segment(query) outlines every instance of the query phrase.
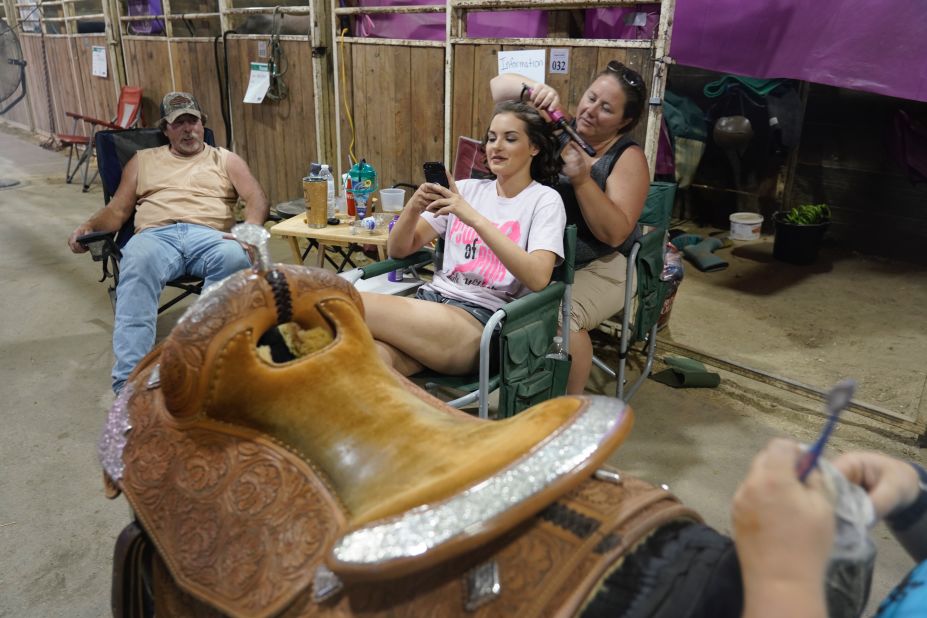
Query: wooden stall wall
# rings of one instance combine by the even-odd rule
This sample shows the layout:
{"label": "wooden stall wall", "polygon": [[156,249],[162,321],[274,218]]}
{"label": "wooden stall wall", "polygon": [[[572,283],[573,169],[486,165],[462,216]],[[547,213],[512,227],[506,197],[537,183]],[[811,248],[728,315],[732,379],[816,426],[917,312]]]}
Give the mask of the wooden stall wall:
{"label": "wooden stall wall", "polygon": [[[36,131],[47,134],[53,131],[52,123],[54,119],[50,119],[50,99],[47,86],[43,60],[43,40],[41,36],[36,34],[21,34],[20,39],[24,58],[27,63],[26,70],[27,87],[29,94],[28,100],[32,110]],[[51,103],[51,111],[53,115],[54,104]],[[52,86],[52,96],[54,96],[54,86]]]}
{"label": "wooden stall wall", "polygon": [[[215,64],[213,42],[199,39],[190,40],[174,39],[171,43],[171,53],[173,64],[174,90],[185,91],[193,93],[208,118],[207,124],[214,132],[216,145],[225,147],[227,143],[226,133],[221,111],[221,97]],[[159,104],[164,92],[150,95]],[[150,124],[154,124],[160,116],[156,115],[151,117]]]}
{"label": "wooden stall wall", "polygon": [[[83,107],[81,94],[78,84],[79,80],[76,71],[72,56],[72,39],[67,36],[53,36],[46,35],[45,40],[50,85],[53,92],[53,105],[54,115],[57,132],[70,133],[74,126],[74,121],[65,115],[65,110],[80,113]],[[84,134],[83,123],[78,123],[78,134]]]}
{"label": "wooden stall wall", "polygon": [[[346,171],[349,165],[347,160],[352,137],[354,141],[353,151],[358,159],[364,158],[377,169],[380,187],[387,187],[399,182],[418,183],[423,181],[422,162],[442,160],[444,144],[444,48],[356,43],[346,44],[340,62],[344,62],[345,76],[340,110],[342,169]],[[344,112],[345,94],[354,123],[353,132]]]}
{"label": "wooden stall wall", "polygon": [[172,90],[173,86],[167,41],[162,38],[133,37],[127,36],[122,39],[126,70],[127,85],[142,87],[142,111],[144,126],[155,126],[160,116],[159,109],[160,101],[164,94]]}
{"label": "wooden stall wall", "polygon": [[[114,64],[115,58],[110,48],[107,44],[105,34],[96,35],[81,35],[75,36],[70,39],[73,49],[80,99],[82,106],[82,113],[89,116],[108,121],[112,120],[116,114],[116,105],[119,93],[118,83],[116,78],[117,68]],[[92,71],[92,46],[104,46],[107,50],[107,77],[93,76]],[[67,131],[71,131],[68,125]]]}
{"label": "wooden stall wall", "polygon": [[302,193],[301,179],[306,175],[310,163],[316,159],[315,118],[315,92],[312,78],[311,47],[307,40],[282,40],[281,44],[288,68],[283,78],[288,88],[288,96],[279,102],[266,99],[260,104],[247,104],[242,102],[250,77],[250,62],[267,60],[258,56],[260,42],[270,48],[268,39],[241,38],[232,36],[228,40],[229,80],[235,152],[244,158],[260,183],[272,205],[300,197]]}
{"label": "wooden stall wall", "polygon": [[899,259],[921,264],[927,263],[923,248],[927,242],[927,182],[913,182],[893,154],[891,146],[896,110],[903,109],[915,119],[927,118],[927,103],[903,100],[865,92],[812,83],[806,108],[793,193],[789,197],[789,204],[826,203],[831,207],[833,221],[828,232],[828,242],[861,253]]}
{"label": "wooden stall wall", "polygon": [[[537,47],[486,45],[456,45],[454,59],[454,77],[452,109],[452,137],[455,141],[460,134],[480,139],[488,127],[493,106],[489,85],[490,80],[498,73],[498,52],[525,49],[538,49]],[[586,88],[610,60],[617,60],[639,72],[644,78],[649,91],[653,68],[649,50],[628,48],[571,47],[570,52],[570,72],[566,74],[548,74],[545,81],[559,92],[568,112],[573,113]],[[631,134],[643,147],[646,128],[646,109],[642,121]]]}
{"label": "wooden stall wall", "polygon": [[[73,119],[66,116],[65,112],[75,112],[109,121],[115,115],[115,104],[118,93],[112,56],[108,58],[107,78],[92,76],[92,45],[106,45],[106,37],[102,35],[52,35],[44,37],[45,56],[48,68],[48,83],[52,89],[51,104],[52,119],[49,118],[49,99],[46,87],[45,63],[43,59],[43,39],[40,35],[24,34],[19,38],[27,65],[27,87],[36,130],[45,133],[57,132],[68,133],[75,131]],[[25,99],[4,117],[29,127],[30,122]],[[84,123],[77,123],[76,133],[86,135],[89,129]]]}

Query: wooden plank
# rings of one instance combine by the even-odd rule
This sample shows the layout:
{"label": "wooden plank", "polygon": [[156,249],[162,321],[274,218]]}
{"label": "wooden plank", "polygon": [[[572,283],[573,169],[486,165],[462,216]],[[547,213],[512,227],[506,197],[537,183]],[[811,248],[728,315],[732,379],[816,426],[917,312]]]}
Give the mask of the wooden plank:
{"label": "wooden plank", "polygon": [[[46,37],[45,42],[48,62],[49,80],[52,92],[52,104],[56,127],[66,127],[70,132],[71,122],[64,112],[69,111],[83,113],[76,87],[69,50],[70,41],[68,37]],[[79,122],[78,130],[80,134],[87,134],[87,129]]]}
{"label": "wooden plank", "polygon": [[[21,34],[20,41],[24,58],[27,63],[26,70],[27,88],[30,94],[28,98],[31,107],[37,130],[48,133],[53,130],[49,117],[49,100],[42,56],[42,38],[35,34]],[[70,122],[65,129],[70,131]]]}
{"label": "wooden plank", "polygon": [[[647,93],[650,94],[653,77],[653,63],[650,59],[650,54],[649,50],[631,49],[625,50],[625,57],[624,64],[641,74],[647,87]],[[645,146],[648,118],[648,109],[645,101],[640,123],[631,131],[631,137],[643,147]],[[607,60],[600,66],[604,69],[607,64]],[[601,52],[606,50],[600,50],[600,62],[602,59]]]}
{"label": "wooden plank", "polygon": [[471,125],[467,136],[481,140],[488,128],[492,113],[493,105],[489,84],[490,80],[498,74],[498,53],[502,47],[498,45],[485,45],[479,46],[475,58],[473,77],[473,113]]}
{"label": "wooden plank", "polygon": [[172,90],[172,85],[168,53],[168,43],[162,38],[132,39],[125,38],[123,42],[126,62],[127,85],[141,87],[143,91],[142,110],[144,126],[156,126],[160,116],[160,102],[164,95]]}
{"label": "wooden plank", "polygon": [[339,73],[338,80],[339,84],[340,108],[335,112],[340,121],[340,143],[341,159],[338,163],[344,173],[349,169],[350,147],[354,132],[353,110],[354,58],[354,45],[344,44],[343,54],[339,43],[339,64],[343,70],[343,76]]}
{"label": "wooden plank", "polygon": [[212,42],[195,40],[175,39],[171,41],[174,78],[174,87],[178,90],[192,93],[197,99],[201,107],[207,116],[207,123],[214,132],[217,145],[226,146],[226,134],[221,111],[221,96],[219,88]]}
{"label": "wooden plank", "polygon": [[[442,94],[444,90],[444,51],[439,49],[411,48],[411,69],[416,78],[410,80],[412,88],[410,99],[410,117],[412,121],[409,133],[411,139],[409,179],[415,184],[423,181],[422,162],[442,160],[444,145],[444,107]],[[453,105],[457,108],[455,95]],[[452,153],[456,150],[452,143]]]}
{"label": "wooden plank", "polygon": [[92,46],[106,46],[106,39],[104,35],[94,35],[74,35],[72,39],[74,46],[74,56],[77,66],[78,81],[82,89],[84,113],[90,116],[104,120],[110,120],[115,116],[118,97],[118,89],[116,85],[114,59],[111,53],[107,53],[107,77],[92,76]]}
{"label": "wooden plank", "polygon": [[[452,140],[462,135],[472,137],[471,130],[473,124],[474,88],[474,73],[476,46],[468,45],[455,45],[454,50],[453,97],[451,119],[451,132]],[[451,151],[456,154],[456,146],[452,144]],[[452,167],[455,161],[450,161]]]}
{"label": "wooden plank", "polygon": [[281,41],[287,68],[283,78],[288,88],[288,96],[280,101],[266,99],[260,104],[246,104],[242,102],[250,75],[250,62],[267,60],[257,56],[260,39],[229,38],[229,66],[232,108],[236,152],[243,157],[262,186],[272,204],[290,200],[301,194],[300,182],[316,152],[315,127],[314,88],[311,79],[311,48],[303,41]]}

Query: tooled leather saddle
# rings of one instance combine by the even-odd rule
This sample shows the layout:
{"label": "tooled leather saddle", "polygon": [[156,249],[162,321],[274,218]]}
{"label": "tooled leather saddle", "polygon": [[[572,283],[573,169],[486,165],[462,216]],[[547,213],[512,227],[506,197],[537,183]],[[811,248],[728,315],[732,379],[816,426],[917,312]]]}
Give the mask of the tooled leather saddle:
{"label": "tooled leather saddle", "polygon": [[[137,520],[117,544],[112,605],[116,615],[346,616],[351,615],[531,616],[577,614],[626,552],[667,521],[700,519],[665,490],[600,467],[631,430],[632,410],[616,398],[560,397],[502,421],[483,421],[446,406],[394,372],[380,359],[365,324],[360,296],[343,280],[322,270],[276,264],[266,269],[238,273],[197,299],[164,342],[140,363],[111,410],[100,448],[107,483],[127,497]],[[329,332],[330,344],[280,364],[259,356],[255,345],[263,332],[288,321]]]}

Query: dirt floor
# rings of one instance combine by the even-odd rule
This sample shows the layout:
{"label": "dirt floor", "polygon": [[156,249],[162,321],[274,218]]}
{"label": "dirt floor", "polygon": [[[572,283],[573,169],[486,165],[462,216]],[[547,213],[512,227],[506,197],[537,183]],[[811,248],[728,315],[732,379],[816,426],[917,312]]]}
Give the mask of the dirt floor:
{"label": "dirt floor", "polygon": [[[879,259],[825,247],[813,266],[794,266],[772,259],[773,238],[765,235],[758,241],[740,242],[715,252],[730,264],[726,270],[704,273],[687,261],[685,277],[674,302],[669,327],[660,337],[706,354],[824,390],[843,378],[852,378],[858,382],[857,401],[910,418],[927,418],[927,267]],[[690,232],[707,235],[718,231],[708,228],[689,228]]]}

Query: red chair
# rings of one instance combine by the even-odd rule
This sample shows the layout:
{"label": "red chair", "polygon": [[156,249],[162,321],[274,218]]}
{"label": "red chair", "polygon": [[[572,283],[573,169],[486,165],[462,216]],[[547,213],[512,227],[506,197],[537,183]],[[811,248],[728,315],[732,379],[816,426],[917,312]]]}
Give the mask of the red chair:
{"label": "red chair", "polygon": [[[90,160],[94,154],[94,135],[99,127],[114,130],[133,128],[138,124],[141,108],[142,88],[123,85],[119,98],[115,117],[110,121],[102,120],[72,112],[66,112],[66,115],[74,119],[72,134],[56,134],[57,141],[70,148],[69,152],[68,167],[66,174],[66,182],[70,184],[79,171],[83,166],[83,192],[87,192],[90,184],[97,176],[98,170],[88,181],[89,166]],[[90,125],[89,136],[78,135],[78,126],[81,121]],[[71,166],[75,149],[79,147],[83,148],[72,171]]]}

